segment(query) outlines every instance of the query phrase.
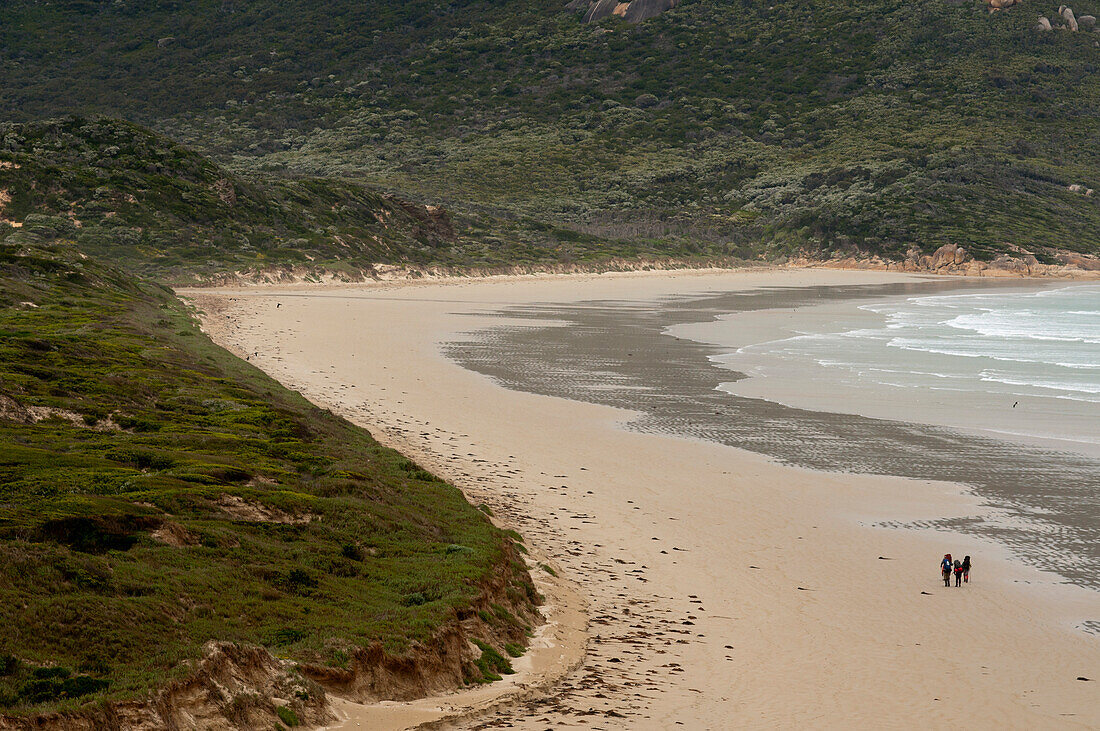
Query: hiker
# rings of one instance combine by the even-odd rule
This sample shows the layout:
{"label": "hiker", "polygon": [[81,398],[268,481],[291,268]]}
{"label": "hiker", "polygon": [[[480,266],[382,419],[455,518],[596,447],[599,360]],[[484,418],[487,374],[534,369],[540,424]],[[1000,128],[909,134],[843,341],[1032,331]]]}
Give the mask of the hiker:
{"label": "hiker", "polygon": [[954,562],[955,586],[959,587],[961,586],[963,570],[961,561],[957,559]]}
{"label": "hiker", "polygon": [[969,555],[964,557],[962,564],[963,578],[963,583],[968,583],[969,579],[969,574],[971,566],[971,560]]}
{"label": "hiker", "polygon": [[950,554],[945,554],[943,559],[941,562],[941,572],[945,583],[945,587],[950,587],[950,580],[953,566],[951,556]]}

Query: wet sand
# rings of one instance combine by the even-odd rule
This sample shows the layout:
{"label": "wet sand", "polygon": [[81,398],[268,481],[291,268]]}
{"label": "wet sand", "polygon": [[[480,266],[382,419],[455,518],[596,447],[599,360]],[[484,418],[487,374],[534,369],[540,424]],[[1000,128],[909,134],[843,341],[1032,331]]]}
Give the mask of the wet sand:
{"label": "wet sand", "polygon": [[[793,726],[1094,727],[1100,723],[1100,682],[1075,680],[1100,676],[1099,640],[1073,628],[1097,608],[1095,592],[1057,584],[1034,585],[1038,574],[981,536],[891,529],[882,525],[967,518],[984,512],[980,499],[953,482],[815,471],[711,441],[638,428],[638,411],[506,389],[444,357],[441,344],[473,340],[462,333],[506,324],[525,329],[547,320],[506,319],[495,313],[508,305],[554,304],[608,300],[633,301],[644,314],[658,297],[766,287],[850,286],[922,281],[884,272],[788,271],[534,278],[396,287],[261,289],[201,293],[209,330],[215,338],[313,400],[344,414],[463,488],[475,503],[485,502],[574,582],[588,599],[589,651],[584,663],[551,693],[541,692],[467,724],[473,727],[708,728]],[[947,550],[976,557],[973,584],[963,589],[944,589],[935,565]],[[613,370],[594,374],[589,390],[619,379]],[[575,355],[563,349],[539,357],[544,362],[566,361]]]}

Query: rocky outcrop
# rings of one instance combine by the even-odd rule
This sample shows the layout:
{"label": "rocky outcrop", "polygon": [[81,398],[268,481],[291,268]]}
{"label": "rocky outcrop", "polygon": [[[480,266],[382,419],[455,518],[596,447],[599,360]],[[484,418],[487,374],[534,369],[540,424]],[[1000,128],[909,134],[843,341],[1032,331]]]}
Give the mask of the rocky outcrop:
{"label": "rocky outcrop", "polygon": [[[1070,32],[1087,31],[1094,30],[1096,26],[1096,17],[1092,15],[1085,15],[1077,17],[1071,7],[1063,5],[1058,8],[1057,20],[1061,21],[1057,26],[1053,25],[1050,19],[1044,16],[1040,16],[1034,28],[1038,31],[1065,30]],[[1009,2],[1015,5],[1020,0],[986,0],[990,5],[990,13],[995,9],[993,3]]]}
{"label": "rocky outcrop", "polygon": [[1032,255],[1027,255],[1021,258],[1015,258],[1005,254],[999,254],[990,264],[990,268],[995,269],[1018,273],[1022,275],[1030,275],[1034,272],[1038,271],[1040,265],[1037,259]]}
{"label": "rocky outcrop", "polygon": [[965,249],[955,244],[947,244],[939,248],[932,254],[928,263],[929,268],[934,271],[945,267],[958,266],[966,262],[970,257]]}
{"label": "rocky outcrop", "polygon": [[1019,0],[987,0],[987,6],[990,13],[1001,10],[1005,10],[1018,4]]}
{"label": "rocky outcrop", "polygon": [[631,0],[627,8],[623,17],[627,22],[636,23],[656,16],[676,6],[676,0]]}
{"label": "rocky outcrop", "polygon": [[1076,252],[1060,252],[1054,256],[1058,262],[1065,267],[1088,272],[1096,272],[1100,273],[1100,257],[1087,255]]}
{"label": "rocky outcrop", "polygon": [[[569,10],[586,12],[582,21],[586,23],[597,22],[612,15],[616,15],[631,23],[638,23],[658,15],[676,6],[678,0],[630,0],[626,2],[619,0],[571,0],[565,7]],[[1000,2],[1005,0],[995,0]]]}
{"label": "rocky outcrop", "polygon": [[589,8],[584,17],[582,22],[589,23],[597,22],[612,15],[615,9],[619,5],[619,0],[596,0]]}
{"label": "rocky outcrop", "polygon": [[1066,6],[1061,6],[1059,9],[1059,14],[1065,22],[1067,29],[1073,32],[1077,32],[1079,29],[1079,25],[1072,9]]}
{"label": "rocky outcrop", "polygon": [[930,255],[924,254],[916,247],[910,248],[903,260],[891,260],[875,255],[854,255],[823,260],[806,257],[792,258],[787,264],[794,266],[868,270],[882,270],[964,276],[987,277],[1051,277],[1081,279],[1100,279],[1100,257],[1076,252],[1058,251],[1047,251],[1046,254],[1053,263],[1041,263],[1034,254],[1017,247],[1013,253],[1002,253],[990,261],[976,261],[961,247],[947,244]]}

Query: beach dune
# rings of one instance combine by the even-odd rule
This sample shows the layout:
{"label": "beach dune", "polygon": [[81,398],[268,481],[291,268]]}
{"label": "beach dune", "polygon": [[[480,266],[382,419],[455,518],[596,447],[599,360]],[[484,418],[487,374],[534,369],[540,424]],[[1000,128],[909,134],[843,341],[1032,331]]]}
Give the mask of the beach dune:
{"label": "beach dune", "polygon": [[[509,390],[446,359],[439,346],[475,329],[511,324],[492,313],[509,304],[617,299],[641,302],[674,294],[772,286],[847,285],[903,281],[906,275],[866,272],[781,270],[527,278],[400,285],[310,286],[181,292],[204,310],[207,331],[218,341],[314,401],[354,421],[462,488],[472,502],[486,504],[586,598],[589,653],[553,692],[538,693],[494,712],[494,721],[520,728],[649,728],[838,727],[1087,728],[1100,726],[1100,640],[1074,626],[1096,609],[1096,593],[1051,582],[989,542],[970,536],[886,529],[875,524],[970,515],[982,507],[957,484],[818,472],[778,464],[765,457],[714,443],[624,430],[630,411]],[[963,589],[944,589],[937,562],[947,552],[975,556],[973,583]]]}

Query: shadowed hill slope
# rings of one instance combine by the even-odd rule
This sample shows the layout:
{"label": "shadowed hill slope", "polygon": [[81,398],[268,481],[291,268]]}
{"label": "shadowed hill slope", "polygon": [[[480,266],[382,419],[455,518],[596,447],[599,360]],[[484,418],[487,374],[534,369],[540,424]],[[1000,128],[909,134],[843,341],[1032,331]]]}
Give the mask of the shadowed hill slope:
{"label": "shadowed hill slope", "polygon": [[456,241],[447,214],[384,196],[360,186],[325,180],[245,179],[182,146],[130,123],[70,117],[50,122],[0,126],[0,187],[4,192],[0,214],[8,223],[0,235],[49,240],[59,235],[73,240],[85,251],[135,268],[177,278],[232,268],[318,264],[335,265],[343,259],[362,265],[372,262],[426,261]]}
{"label": "shadowed hill slope", "polygon": [[440,267],[480,268],[568,261],[592,262],[611,257],[684,257],[706,253],[726,254],[727,248],[706,249],[681,243],[639,245],[629,241],[611,241],[523,218],[471,214],[454,216],[442,207],[414,204],[355,183],[337,180],[234,173],[187,148],[136,125],[115,120],[69,117],[41,122],[0,125],[0,240],[15,244],[35,244],[60,238],[74,242],[85,253],[164,280],[183,283],[243,271],[331,272],[357,278],[374,274],[379,263],[417,268]]}

